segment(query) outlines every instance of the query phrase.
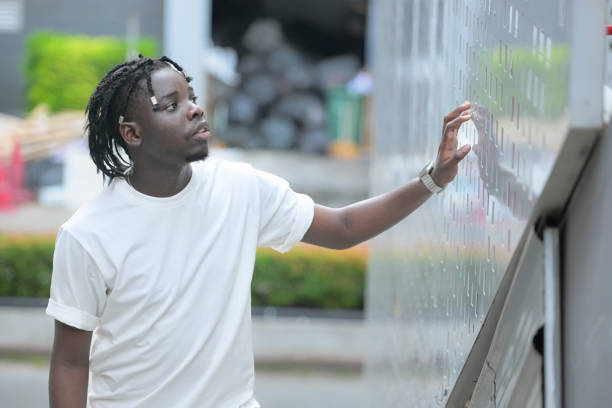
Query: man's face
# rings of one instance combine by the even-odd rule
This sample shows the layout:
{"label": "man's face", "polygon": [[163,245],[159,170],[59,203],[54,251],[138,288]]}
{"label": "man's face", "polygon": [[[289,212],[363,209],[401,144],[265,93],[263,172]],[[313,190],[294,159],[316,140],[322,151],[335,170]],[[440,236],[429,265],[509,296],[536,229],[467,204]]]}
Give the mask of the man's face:
{"label": "man's face", "polygon": [[208,154],[208,139],[211,135],[208,124],[205,119],[202,110],[197,104],[193,89],[189,85],[181,73],[169,67],[154,71],[151,75],[152,87],[159,106],[159,111],[153,111],[147,92],[142,92],[147,97],[141,97],[140,102],[135,108],[135,119],[138,124],[142,142],[137,148],[139,157],[145,157],[160,164],[178,164],[205,159]]}

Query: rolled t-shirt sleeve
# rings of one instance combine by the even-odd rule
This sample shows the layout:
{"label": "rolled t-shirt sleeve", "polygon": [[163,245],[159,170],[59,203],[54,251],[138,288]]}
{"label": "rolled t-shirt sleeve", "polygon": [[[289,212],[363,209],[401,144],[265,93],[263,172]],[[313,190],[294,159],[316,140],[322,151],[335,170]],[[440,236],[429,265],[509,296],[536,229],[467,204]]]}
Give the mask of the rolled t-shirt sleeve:
{"label": "rolled t-shirt sleeve", "polygon": [[314,201],[307,195],[297,193],[291,189],[287,181],[274,175],[255,169],[259,192],[260,223],[259,228],[258,245],[271,247],[280,252],[285,252],[302,239],[312,223],[314,212]]}
{"label": "rolled t-shirt sleeve", "polygon": [[54,253],[50,297],[46,313],[61,322],[82,330],[93,331],[97,325],[106,301],[107,287],[96,264],[91,256],[75,238],[63,227],[58,233]]}

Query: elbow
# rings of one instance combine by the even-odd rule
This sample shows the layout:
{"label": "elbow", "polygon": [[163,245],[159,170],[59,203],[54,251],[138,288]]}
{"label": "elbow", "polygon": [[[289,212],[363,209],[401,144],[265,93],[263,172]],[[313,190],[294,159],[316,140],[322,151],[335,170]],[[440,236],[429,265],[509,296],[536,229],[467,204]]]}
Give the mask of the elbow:
{"label": "elbow", "polygon": [[329,246],[330,249],[339,250],[344,250],[349,249],[356,245],[355,243],[341,242],[337,242],[339,243],[335,243],[331,246]]}
{"label": "elbow", "polygon": [[336,248],[333,249],[344,250],[349,249],[355,246],[361,242],[360,240],[356,239],[356,237],[351,233],[349,229],[346,229],[340,237],[336,241]]}
{"label": "elbow", "polygon": [[354,230],[353,232],[353,227],[347,211],[346,212],[344,209],[339,211],[339,217],[342,227],[341,232],[342,230],[341,238],[337,240],[339,244],[337,249],[342,250],[349,249],[360,243],[362,241],[356,236],[358,235]]}
{"label": "elbow", "polygon": [[361,242],[349,239],[346,239],[342,241],[342,243],[336,249],[340,250],[344,250],[352,248]]}
{"label": "elbow", "polygon": [[352,230],[351,223],[347,211],[341,208],[338,213],[341,228],[339,228],[340,233],[338,238],[335,240],[335,244],[333,249],[342,250],[351,248],[359,243],[359,241],[355,239],[355,235]]}

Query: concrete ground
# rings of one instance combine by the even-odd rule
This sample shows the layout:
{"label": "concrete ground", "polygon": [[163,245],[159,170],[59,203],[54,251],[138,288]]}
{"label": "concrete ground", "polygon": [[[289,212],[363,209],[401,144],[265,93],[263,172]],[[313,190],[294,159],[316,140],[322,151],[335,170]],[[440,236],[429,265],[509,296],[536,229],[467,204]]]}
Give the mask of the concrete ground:
{"label": "concrete ground", "polygon": [[[310,317],[296,314],[295,316],[253,316],[253,342],[256,367],[256,396],[264,408],[285,407],[365,407],[367,399],[366,387],[362,380],[361,371],[368,338],[363,320],[359,319]],[[0,327],[5,329],[0,336],[0,408],[32,408],[48,406],[47,391],[50,352],[53,340],[53,320],[45,314],[44,307],[0,305]]]}
{"label": "concrete ground", "polygon": [[[256,397],[263,408],[282,408],[332,407],[339,408],[348,407],[359,408],[368,406],[366,387],[363,386],[361,373],[349,371],[325,371],[318,369],[293,367],[289,369],[256,368]],[[29,408],[48,407],[48,393],[47,389],[49,368],[48,361],[43,359],[5,359],[0,359],[0,408]]]}

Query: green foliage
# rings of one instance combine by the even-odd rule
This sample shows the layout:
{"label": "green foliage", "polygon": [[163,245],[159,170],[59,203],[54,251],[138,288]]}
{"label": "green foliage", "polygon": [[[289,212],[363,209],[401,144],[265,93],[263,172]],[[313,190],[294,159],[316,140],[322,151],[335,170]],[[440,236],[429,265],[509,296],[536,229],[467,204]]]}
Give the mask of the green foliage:
{"label": "green foliage", "polygon": [[[479,59],[485,62],[479,74],[481,86],[478,90],[478,100],[482,103],[487,100],[495,101],[495,78],[506,89],[503,115],[510,116],[511,108],[511,96],[508,90],[519,87],[521,91],[515,94],[515,103],[521,104],[521,110],[524,114],[539,115],[546,117],[556,117],[562,114],[568,103],[568,90],[570,51],[566,45],[552,46],[548,65],[545,57],[534,55],[530,47],[515,47],[506,52],[504,47],[500,56],[500,51],[497,47],[491,52],[481,54]],[[540,99],[540,86],[544,82],[546,104],[545,108],[533,105],[533,97],[529,101],[526,96],[526,90],[530,69],[532,78],[531,93],[538,92],[537,99]],[[484,78],[485,67],[489,68],[490,78]],[[538,89],[534,89],[535,77],[539,78]],[[487,91],[492,84],[491,92]]]}
{"label": "green foliage", "polygon": [[[84,110],[91,95],[100,80],[112,67],[125,61],[127,50],[127,41],[118,38],[108,37],[90,37],[78,35],[61,34],[50,32],[38,32],[28,37],[23,67],[28,88],[26,98],[28,112],[40,104],[47,104],[52,112],[63,110]],[[142,39],[137,46],[140,53],[152,57],[157,55],[157,43],[152,39]]]}
{"label": "green foliage", "polygon": [[48,297],[50,286],[54,245],[53,240],[25,240],[11,241],[3,240],[0,244],[0,296],[31,297]]}
{"label": "green foliage", "polygon": [[257,306],[265,305],[335,309],[363,309],[363,300],[365,283],[366,255],[363,251],[344,251],[339,253],[330,251],[296,248],[286,254],[281,254],[269,250],[259,249],[257,256],[252,287],[252,305]]}
{"label": "green foliage", "polygon": [[[256,306],[301,307],[332,309],[362,309],[364,294],[367,254],[363,249],[358,249],[339,252],[335,251],[298,247],[284,255],[261,247],[257,252],[252,288],[252,304]],[[36,297],[45,298],[49,296],[54,245],[54,238],[38,238],[12,239],[0,237],[0,297]]]}

